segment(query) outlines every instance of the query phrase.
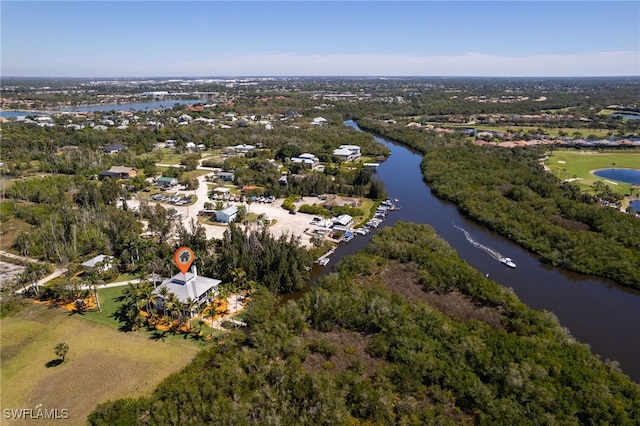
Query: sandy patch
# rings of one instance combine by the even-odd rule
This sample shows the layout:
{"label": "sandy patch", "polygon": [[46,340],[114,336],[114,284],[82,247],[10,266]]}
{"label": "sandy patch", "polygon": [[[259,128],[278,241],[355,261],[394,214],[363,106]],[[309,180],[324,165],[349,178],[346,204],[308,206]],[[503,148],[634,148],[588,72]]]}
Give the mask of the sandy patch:
{"label": "sandy patch", "polygon": [[560,160],[558,160],[557,163],[564,164],[566,164],[566,161]]}
{"label": "sandy patch", "polygon": [[10,283],[14,281],[18,276],[20,274],[26,269],[26,267],[6,262],[0,262],[0,287],[6,283]]}

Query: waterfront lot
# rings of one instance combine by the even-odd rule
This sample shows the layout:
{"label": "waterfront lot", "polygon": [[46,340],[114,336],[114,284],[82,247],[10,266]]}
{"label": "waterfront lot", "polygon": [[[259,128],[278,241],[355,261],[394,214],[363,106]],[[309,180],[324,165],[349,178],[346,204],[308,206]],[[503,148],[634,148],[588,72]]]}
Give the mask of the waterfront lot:
{"label": "waterfront lot", "polygon": [[593,183],[597,180],[604,181],[609,186],[612,191],[624,195],[629,194],[630,184],[619,182],[612,183],[589,173],[594,170],[608,168],[631,168],[640,169],[640,151],[605,152],[601,153],[597,153],[592,151],[576,151],[560,150],[554,151],[545,163],[553,173],[561,179],[565,180],[570,179],[584,190],[590,190]]}
{"label": "waterfront lot", "polygon": [[[84,320],[77,314],[69,314],[57,308],[34,304],[15,315],[2,320],[0,331],[1,353],[1,373],[0,405],[2,409],[34,409],[38,404],[47,409],[68,409],[69,417],[65,424],[84,424],[86,416],[100,403],[117,398],[140,396],[151,392],[162,379],[186,366],[198,352],[199,347],[191,342],[175,339],[164,341],[151,339],[147,333],[124,333],[113,327]],[[53,349],[58,342],[66,342],[69,346],[66,362],[58,365]],[[3,419],[3,424],[17,424]]]}

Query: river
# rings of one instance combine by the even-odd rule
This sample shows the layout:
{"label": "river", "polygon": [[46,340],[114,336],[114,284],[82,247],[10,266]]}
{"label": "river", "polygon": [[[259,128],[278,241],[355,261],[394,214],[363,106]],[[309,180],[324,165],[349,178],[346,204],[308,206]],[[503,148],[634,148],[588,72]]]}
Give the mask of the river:
{"label": "river", "polygon": [[[640,339],[637,334],[640,329],[640,291],[623,287],[603,279],[565,271],[540,262],[539,258],[507,239],[478,225],[462,216],[453,204],[439,199],[432,194],[429,186],[424,183],[420,169],[421,155],[399,144],[374,136],[376,140],[391,149],[390,157],[379,165],[377,175],[384,183],[391,198],[399,198],[400,211],[390,212],[382,226],[389,226],[398,221],[428,224],[457,251],[461,258],[499,284],[513,289],[519,298],[531,308],[551,311],[576,339],[589,345],[593,351],[604,359],[617,360],[623,372],[640,384]],[[341,245],[333,256],[329,264],[320,271],[320,275],[330,272],[341,258],[363,248],[376,232],[364,236],[359,235],[349,243]],[[514,270],[495,260],[484,247],[511,258],[518,265]],[[349,121],[344,123],[360,131],[356,123]],[[475,244],[470,242],[466,235],[471,236]]]}

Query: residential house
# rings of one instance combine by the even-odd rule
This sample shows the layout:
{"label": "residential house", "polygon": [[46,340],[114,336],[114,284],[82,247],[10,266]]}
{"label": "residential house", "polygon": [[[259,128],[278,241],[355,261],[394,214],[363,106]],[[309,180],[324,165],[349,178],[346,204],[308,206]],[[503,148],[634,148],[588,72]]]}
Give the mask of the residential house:
{"label": "residential house", "polygon": [[99,175],[100,179],[110,178],[115,179],[127,179],[131,177],[135,177],[137,175],[137,171],[135,168],[119,166],[112,166],[109,170],[101,172]]}
{"label": "residential house", "polygon": [[88,271],[94,268],[99,267],[102,272],[106,271],[112,268],[114,265],[113,261],[115,257],[111,256],[102,254],[97,256],[82,263],[81,265],[84,269]]}
{"label": "residential house", "polygon": [[348,197],[343,197],[333,194],[329,194],[326,198],[324,205],[327,208],[348,206],[351,207],[356,207],[360,205],[360,201],[356,198]]}
{"label": "residential house", "polygon": [[192,316],[198,307],[211,301],[217,293],[217,289],[221,282],[220,280],[197,275],[197,270],[195,266],[192,266],[192,271],[185,274],[179,273],[161,283],[159,287],[155,290],[156,300],[156,306],[159,310],[163,308],[163,299],[160,295],[160,288],[167,288],[169,292],[174,294],[181,303],[186,303],[190,300],[194,301],[196,305],[191,312],[184,313]]}
{"label": "residential house", "polygon": [[353,161],[361,157],[360,147],[355,145],[341,145],[333,151],[333,155],[339,158],[344,161]]}
{"label": "residential house", "polygon": [[220,210],[216,211],[216,221],[224,223],[228,223],[232,222],[235,218],[238,212],[238,206],[233,205]]}
{"label": "residential house", "polygon": [[118,153],[122,151],[127,148],[125,146],[117,143],[113,143],[103,147],[103,152],[109,154]]}
{"label": "residential house", "polygon": [[319,158],[314,155],[309,153],[306,153],[302,154],[297,157],[293,157],[291,158],[291,162],[296,163],[301,163],[307,165],[309,165],[312,169],[316,167],[319,163]]}
{"label": "residential house", "polygon": [[246,153],[256,148],[257,147],[253,145],[243,144],[239,144],[239,145],[228,147],[230,148],[234,151],[238,153]]}

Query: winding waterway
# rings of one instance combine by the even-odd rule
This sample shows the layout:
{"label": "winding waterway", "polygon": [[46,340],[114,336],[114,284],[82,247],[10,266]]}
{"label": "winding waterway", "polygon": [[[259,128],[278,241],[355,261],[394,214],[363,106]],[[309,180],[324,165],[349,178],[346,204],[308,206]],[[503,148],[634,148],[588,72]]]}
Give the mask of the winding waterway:
{"label": "winding waterway", "polygon": [[[541,263],[537,257],[517,245],[510,240],[477,225],[460,214],[455,206],[432,195],[430,188],[424,183],[420,168],[421,156],[405,147],[374,135],[375,139],[392,150],[390,157],[380,165],[377,173],[392,198],[398,198],[401,209],[388,215],[382,226],[389,226],[398,221],[428,224],[457,251],[461,258],[499,284],[513,289],[520,299],[532,308],[552,311],[577,340],[590,345],[593,352],[605,359],[618,361],[623,372],[640,384],[640,339],[637,334],[640,329],[640,291],[625,288],[603,279],[569,272]],[[359,235],[349,243],[341,245],[333,256],[329,264],[322,269],[320,274],[330,273],[341,258],[363,248],[376,232],[364,236]],[[512,258],[518,267],[510,268],[496,260],[493,252]],[[344,123],[360,131],[356,123],[349,121]]]}

